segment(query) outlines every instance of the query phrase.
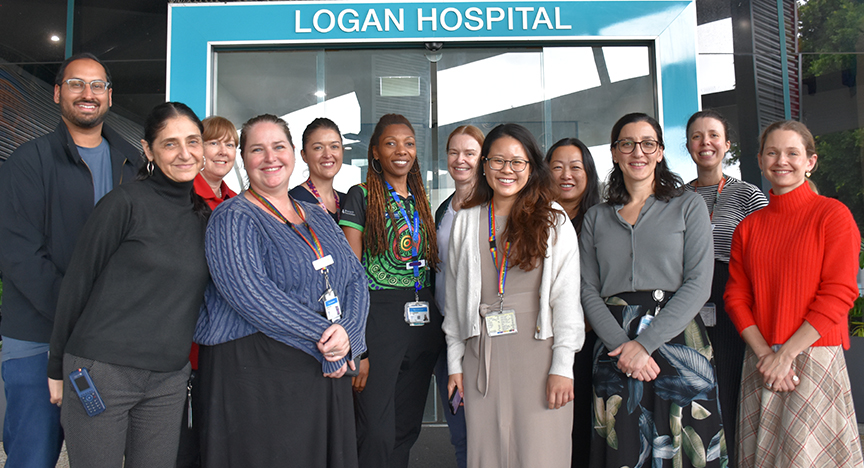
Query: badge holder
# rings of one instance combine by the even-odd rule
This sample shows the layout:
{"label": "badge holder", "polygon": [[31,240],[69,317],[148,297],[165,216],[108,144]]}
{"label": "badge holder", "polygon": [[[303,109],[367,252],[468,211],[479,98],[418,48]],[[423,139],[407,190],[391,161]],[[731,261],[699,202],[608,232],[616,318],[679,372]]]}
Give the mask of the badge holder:
{"label": "badge holder", "polygon": [[313,261],[313,267],[324,275],[326,288],[319,300],[324,302],[325,310],[325,315],[328,320],[333,323],[340,319],[342,315],[338,297],[331,287],[327,267],[333,264],[332,256],[328,255]]}
{"label": "badge holder", "polygon": [[707,303],[700,309],[699,313],[702,319],[703,323],[706,327],[712,327],[716,326],[717,320],[716,309],[716,305],[712,303]]}
{"label": "badge holder", "polygon": [[661,309],[660,304],[663,300],[665,295],[664,291],[657,289],[652,292],[652,297],[655,301],[656,305],[653,311],[649,311],[646,315],[641,318],[639,325],[637,329],[637,336],[650,326],[654,319]]}
{"label": "badge holder", "polygon": [[490,311],[484,318],[485,323],[488,335],[492,337],[518,333],[516,318],[514,309],[503,309],[503,295],[499,294],[499,309],[496,311]]}
{"label": "badge holder", "polygon": [[[404,308],[404,316],[405,322],[412,326],[422,326],[430,322],[429,302],[419,300],[419,283],[415,283],[415,301],[405,303]],[[415,278],[419,277],[419,269],[426,266],[425,260],[417,260],[407,264],[406,269],[414,270],[415,274]]]}

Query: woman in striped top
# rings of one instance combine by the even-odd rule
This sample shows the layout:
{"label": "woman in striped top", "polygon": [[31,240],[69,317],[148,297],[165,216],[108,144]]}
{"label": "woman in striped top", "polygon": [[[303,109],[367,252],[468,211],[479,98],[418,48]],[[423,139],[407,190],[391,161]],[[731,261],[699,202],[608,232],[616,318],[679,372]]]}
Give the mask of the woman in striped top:
{"label": "woman in striped top", "polygon": [[723,410],[723,424],[725,428],[730,468],[735,466],[734,448],[736,412],[745,345],[724,309],[723,295],[729,275],[729,259],[732,236],[738,224],[749,214],[764,207],[767,203],[765,196],[756,186],[723,174],[723,160],[730,147],[728,121],[716,110],[705,110],[693,114],[687,124],[687,148],[697,166],[698,177],[685,186],[687,190],[694,191],[703,196],[711,218],[714,247],[714,272],[711,297],[701,312],[711,341],[717,354],[716,364],[720,403]]}

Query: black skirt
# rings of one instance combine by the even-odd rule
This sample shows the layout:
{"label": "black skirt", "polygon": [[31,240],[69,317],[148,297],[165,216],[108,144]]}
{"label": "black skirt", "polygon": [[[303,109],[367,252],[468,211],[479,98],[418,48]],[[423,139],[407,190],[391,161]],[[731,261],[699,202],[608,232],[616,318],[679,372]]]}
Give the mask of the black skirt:
{"label": "black skirt", "polygon": [[210,468],[234,467],[253,468],[288,467],[357,468],[357,453],[351,383],[350,377],[335,379],[323,377],[322,365],[308,354],[272,339],[260,332],[240,339],[214,346],[201,347],[199,366],[202,370],[201,390],[207,411],[195,424],[201,424],[201,447],[203,466]]}

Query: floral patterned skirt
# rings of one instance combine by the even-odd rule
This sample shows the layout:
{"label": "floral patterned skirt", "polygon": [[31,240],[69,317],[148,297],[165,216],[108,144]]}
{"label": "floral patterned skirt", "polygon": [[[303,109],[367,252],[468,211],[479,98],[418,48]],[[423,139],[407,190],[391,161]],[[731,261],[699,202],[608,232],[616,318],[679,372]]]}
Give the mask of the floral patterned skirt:
{"label": "floral patterned skirt", "polygon": [[[698,313],[683,332],[660,347],[651,355],[660,368],[659,376],[649,383],[630,378],[617,368],[617,359],[607,355],[609,351],[599,339],[594,350],[593,384],[594,394],[594,428],[591,445],[590,464],[593,468],[727,467],[728,462],[726,444],[717,394],[716,373],[713,361],[713,349]],[[650,290],[619,294],[606,300],[607,307],[631,339],[635,338],[641,318],[657,305]]]}

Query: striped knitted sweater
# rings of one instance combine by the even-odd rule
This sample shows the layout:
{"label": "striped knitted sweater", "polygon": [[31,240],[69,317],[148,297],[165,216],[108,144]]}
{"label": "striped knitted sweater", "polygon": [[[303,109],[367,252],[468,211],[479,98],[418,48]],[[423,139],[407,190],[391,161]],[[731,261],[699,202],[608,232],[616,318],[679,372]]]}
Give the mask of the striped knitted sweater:
{"label": "striped knitted sweater", "polygon": [[735,231],[732,243],[729,279],[724,296],[726,308],[739,332],[755,324],[769,345],[784,344],[806,320],[818,331],[821,337],[813,346],[849,346],[847,314],[858,294],[856,279],[860,241],[859,231],[849,210],[839,201],[814,194],[806,183],[790,192],[776,197],[771,190],[769,205],[745,218]]}
{"label": "striped knitted sweater", "polygon": [[[346,361],[327,362],[315,345],[330,323],[323,315],[324,305],[319,299],[325,289],[324,276],[312,268],[316,255],[296,232],[250,202],[243,194],[220,204],[211,217],[206,236],[206,254],[213,282],[208,286],[193,341],[203,345],[215,345],[261,332],[269,337],[305,352],[322,363],[323,372],[328,373],[338,370]],[[351,345],[351,358],[366,351],[365,330],[369,301],[365,272],[341,231],[327,214],[315,205],[299,202],[322,245],[324,254],[333,256],[334,264],[327,268],[331,284],[339,299],[343,316],[338,322],[346,329]],[[307,229],[298,224],[299,231],[312,242],[312,237]]]}

